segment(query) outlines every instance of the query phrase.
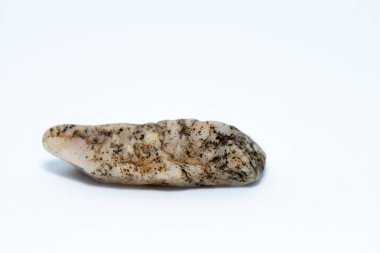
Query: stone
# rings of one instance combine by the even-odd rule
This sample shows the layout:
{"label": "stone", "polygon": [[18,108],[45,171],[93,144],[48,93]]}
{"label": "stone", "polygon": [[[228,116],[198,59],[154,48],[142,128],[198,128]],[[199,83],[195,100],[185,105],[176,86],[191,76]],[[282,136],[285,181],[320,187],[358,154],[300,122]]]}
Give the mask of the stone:
{"label": "stone", "polygon": [[249,137],[233,126],[213,121],[200,121],[193,119],[163,121],[138,125],[134,124],[114,124],[91,126],[72,125],[66,124],[53,127],[47,130],[43,137],[43,145],[48,152],[72,164],[92,178],[101,182],[134,185],[167,185],[184,187],[189,186],[229,186],[249,184],[259,179],[263,173],[266,156],[263,150]]}

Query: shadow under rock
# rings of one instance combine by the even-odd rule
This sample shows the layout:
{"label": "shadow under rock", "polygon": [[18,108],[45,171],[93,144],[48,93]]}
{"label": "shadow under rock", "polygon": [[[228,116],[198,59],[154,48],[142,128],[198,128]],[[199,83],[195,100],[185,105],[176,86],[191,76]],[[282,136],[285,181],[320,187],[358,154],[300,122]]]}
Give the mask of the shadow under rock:
{"label": "shadow under rock", "polygon": [[99,186],[102,185],[98,182],[92,179],[77,169],[72,165],[71,164],[61,160],[57,159],[50,159],[52,160],[45,161],[42,166],[44,170],[48,172],[65,178],[68,179],[95,186]]}
{"label": "shadow under rock", "polygon": [[130,185],[108,184],[99,182],[93,179],[82,172],[69,163],[58,159],[52,159],[43,163],[42,167],[48,172],[67,179],[77,181],[89,185],[97,187],[105,187],[123,189],[149,190],[164,191],[181,191],[188,190],[207,189],[230,188],[249,188],[254,187],[259,184],[265,176],[267,168],[265,168],[262,177],[257,181],[247,185],[239,186],[212,186],[190,187],[177,187],[173,186],[151,185]]}

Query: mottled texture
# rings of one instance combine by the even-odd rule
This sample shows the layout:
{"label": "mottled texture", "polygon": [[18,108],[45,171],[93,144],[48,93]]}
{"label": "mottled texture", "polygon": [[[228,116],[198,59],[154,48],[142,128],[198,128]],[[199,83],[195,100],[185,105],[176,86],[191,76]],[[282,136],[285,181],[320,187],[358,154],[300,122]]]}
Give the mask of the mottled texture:
{"label": "mottled texture", "polygon": [[254,141],[236,128],[223,123],[210,121],[203,122],[192,119],[187,120],[171,120],[139,125],[133,124],[114,124],[94,126],[61,125],[50,128],[44,135],[43,144],[46,150],[52,154],[71,163],[96,180],[109,183],[130,184],[150,184],[184,186],[213,185],[243,185],[256,181],[261,177],[265,164],[265,153]]}

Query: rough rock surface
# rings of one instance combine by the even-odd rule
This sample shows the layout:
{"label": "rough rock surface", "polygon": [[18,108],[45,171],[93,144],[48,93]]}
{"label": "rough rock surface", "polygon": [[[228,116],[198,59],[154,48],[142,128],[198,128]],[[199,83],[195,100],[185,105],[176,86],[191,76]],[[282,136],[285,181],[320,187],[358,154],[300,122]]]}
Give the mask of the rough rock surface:
{"label": "rough rock surface", "polygon": [[46,150],[56,156],[71,163],[88,175],[96,180],[108,183],[131,184],[150,184],[184,186],[213,185],[243,185],[256,181],[261,177],[265,164],[265,153],[254,141],[236,128],[220,122],[207,121],[203,122],[192,119],[186,120],[171,120],[139,125],[133,124],[114,124],[93,126],[61,125],[50,128],[43,136],[43,144]]}

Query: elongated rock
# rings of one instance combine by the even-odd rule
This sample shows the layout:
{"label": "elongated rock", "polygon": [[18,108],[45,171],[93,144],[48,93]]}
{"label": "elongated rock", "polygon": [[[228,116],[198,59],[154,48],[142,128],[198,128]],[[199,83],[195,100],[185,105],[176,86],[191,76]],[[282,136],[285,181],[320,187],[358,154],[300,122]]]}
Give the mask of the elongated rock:
{"label": "elongated rock", "polygon": [[56,156],[71,163],[88,175],[96,180],[108,183],[131,184],[152,184],[180,186],[219,185],[244,185],[258,180],[263,172],[266,156],[262,149],[250,138],[236,128],[223,123],[210,121],[203,122],[192,119],[186,120],[171,120],[139,125],[133,124],[114,124],[93,126],[61,125],[53,127],[46,131],[43,137],[43,144],[46,150]]}

